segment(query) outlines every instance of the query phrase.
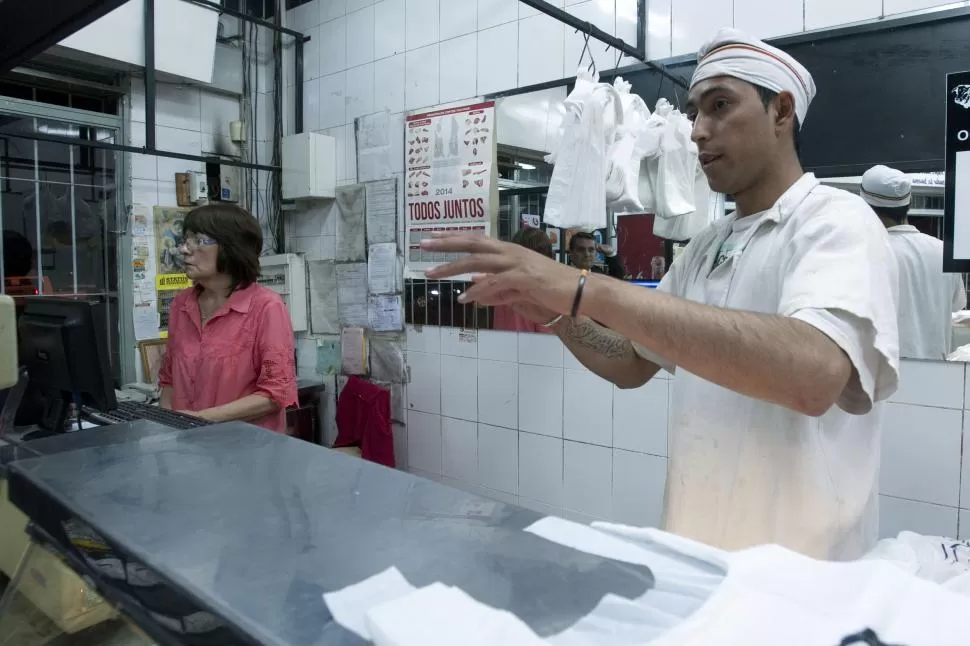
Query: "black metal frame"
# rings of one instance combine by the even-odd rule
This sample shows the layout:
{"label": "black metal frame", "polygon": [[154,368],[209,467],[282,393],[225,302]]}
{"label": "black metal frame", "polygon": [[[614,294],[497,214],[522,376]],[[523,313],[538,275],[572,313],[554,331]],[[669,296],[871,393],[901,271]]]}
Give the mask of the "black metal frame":
{"label": "black metal frame", "polygon": [[[157,149],[156,134],[156,88],[157,84],[155,64],[155,0],[144,0],[145,83],[146,141],[144,148],[105,142],[81,140],[38,133],[5,133],[5,136],[29,140],[46,141],[75,146],[86,147],[205,163],[215,163],[228,166],[279,173],[281,166],[249,163],[212,156],[191,155]],[[299,32],[244,13],[228,9],[208,0],[181,0],[188,3],[208,8],[221,14],[228,15],[294,38],[296,50],[294,59],[295,75],[295,133],[303,132],[303,50],[310,37]]]}

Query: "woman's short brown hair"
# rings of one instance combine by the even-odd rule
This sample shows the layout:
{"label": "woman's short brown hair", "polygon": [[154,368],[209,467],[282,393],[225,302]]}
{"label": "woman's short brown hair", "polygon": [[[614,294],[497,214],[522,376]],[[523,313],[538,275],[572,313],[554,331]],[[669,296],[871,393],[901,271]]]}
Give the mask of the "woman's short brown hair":
{"label": "woman's short brown hair", "polygon": [[537,252],[547,257],[553,257],[552,244],[548,236],[543,230],[536,228],[525,228],[519,230],[513,238],[512,242]]}
{"label": "woman's short brown hair", "polygon": [[261,228],[255,217],[246,210],[238,206],[224,203],[216,203],[198,207],[190,211],[185,217],[183,229],[185,235],[200,234],[210,237],[219,244],[216,270],[231,277],[231,290],[244,288],[256,282],[260,274],[260,264],[259,259],[263,246],[263,236]]}

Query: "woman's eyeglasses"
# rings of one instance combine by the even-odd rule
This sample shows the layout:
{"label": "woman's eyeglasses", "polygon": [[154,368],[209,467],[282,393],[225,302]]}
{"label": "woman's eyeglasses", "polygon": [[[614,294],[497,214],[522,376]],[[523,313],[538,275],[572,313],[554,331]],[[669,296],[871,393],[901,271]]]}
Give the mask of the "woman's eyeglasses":
{"label": "woman's eyeglasses", "polygon": [[193,236],[191,237],[183,238],[178,247],[180,248],[184,248],[187,252],[192,253],[196,251],[201,247],[210,246],[218,244],[217,240],[201,236]]}

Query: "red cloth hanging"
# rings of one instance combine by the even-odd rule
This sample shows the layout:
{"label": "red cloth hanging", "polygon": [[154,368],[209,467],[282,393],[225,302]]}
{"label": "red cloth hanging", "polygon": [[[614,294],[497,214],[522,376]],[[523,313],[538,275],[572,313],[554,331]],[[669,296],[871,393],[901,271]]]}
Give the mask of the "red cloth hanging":
{"label": "red cloth hanging", "polygon": [[390,408],[390,391],[358,377],[350,377],[338,399],[336,414],[338,433],[334,448],[339,448],[355,446],[360,448],[362,458],[395,469],[394,446]]}

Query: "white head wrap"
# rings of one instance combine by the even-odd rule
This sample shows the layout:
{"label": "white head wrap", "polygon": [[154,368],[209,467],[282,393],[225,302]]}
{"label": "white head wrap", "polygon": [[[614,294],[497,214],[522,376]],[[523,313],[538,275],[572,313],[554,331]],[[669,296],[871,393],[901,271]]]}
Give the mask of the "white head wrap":
{"label": "white head wrap", "polygon": [[788,54],[761,41],[749,37],[734,28],[722,28],[713,40],[703,46],[698,54],[698,64],[692,79],[691,87],[702,81],[719,76],[733,77],[778,93],[788,91],[794,96],[796,113],[800,125],[804,124],[809,107],[816,94],[816,88],[813,78],[806,68]]}
{"label": "white head wrap", "polygon": [[905,173],[882,165],[878,165],[869,170],[863,175],[860,194],[865,201],[872,206],[886,208],[893,208],[911,205],[911,180]]}

